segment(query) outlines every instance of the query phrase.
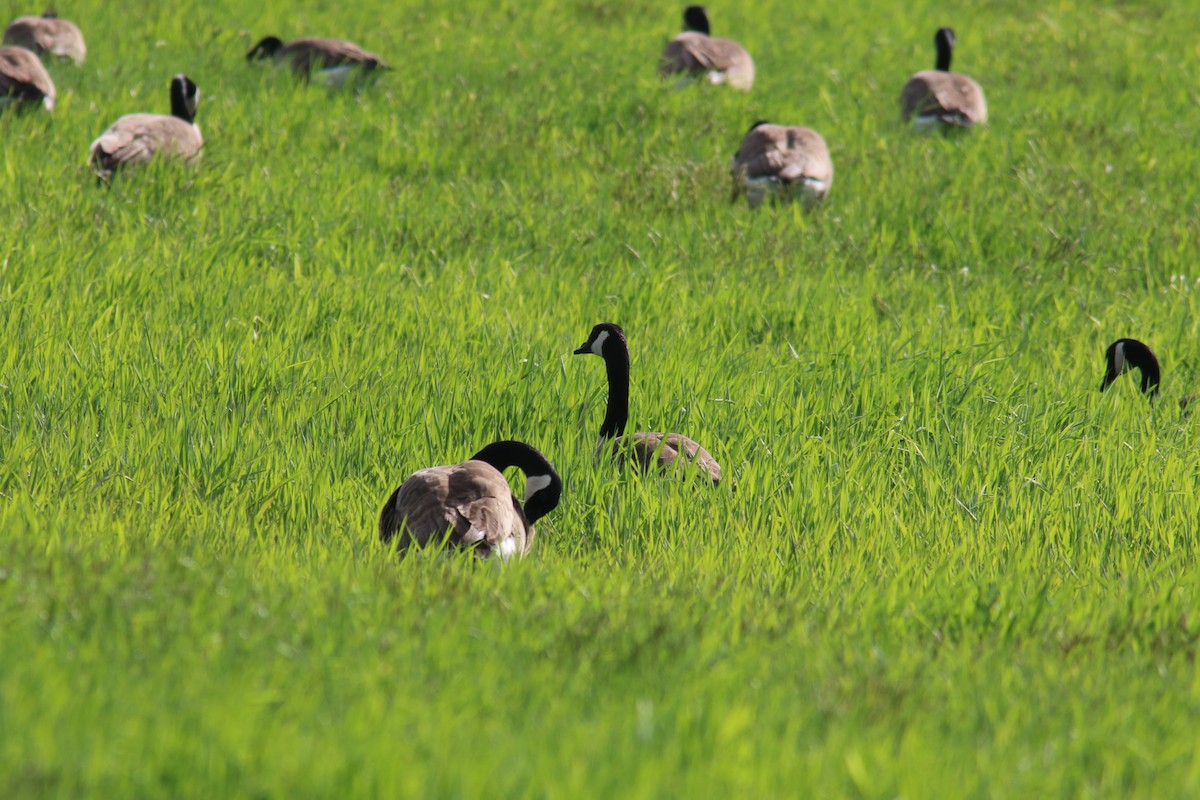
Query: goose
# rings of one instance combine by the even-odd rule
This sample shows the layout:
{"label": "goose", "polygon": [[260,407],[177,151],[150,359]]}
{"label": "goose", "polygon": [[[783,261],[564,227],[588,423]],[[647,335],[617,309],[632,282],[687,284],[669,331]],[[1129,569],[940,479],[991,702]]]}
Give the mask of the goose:
{"label": "goose", "polygon": [[171,115],[138,113],[122,116],[91,144],[89,152],[92,168],[103,178],[109,178],[118,168],[149,162],[160,152],[163,156],[180,157],[191,163],[200,156],[204,139],[194,122],[199,94],[198,88],[187,76],[180,74],[173,77],[170,87]]}
{"label": "goose", "polygon": [[734,200],[743,190],[752,208],[760,205],[765,195],[770,194],[789,199],[799,196],[806,208],[812,208],[827,196],[833,180],[833,167],[825,141],[816,131],[803,127],[775,125],[765,121],[757,121],[749,129],[731,163]]}
{"label": "goose", "polygon": [[[522,556],[530,551],[534,536],[533,523],[553,510],[559,503],[562,487],[559,475],[543,454],[528,444],[512,440],[501,440],[488,445],[466,461],[456,465],[430,467],[413,472],[389,497],[381,512],[378,529],[381,542],[388,543],[397,538],[396,548],[403,550],[414,544],[421,548],[447,534],[450,546],[471,550],[482,559],[494,554],[505,560],[513,556]],[[502,471],[515,465],[526,474],[524,507],[514,496]]]}
{"label": "goose", "polygon": [[30,50],[40,56],[47,52],[57,57],[72,59],[76,64],[82,64],[86,56],[86,48],[81,31],[75,24],[67,20],[58,18],[54,11],[47,11],[41,16],[26,16],[15,19],[6,29],[3,38],[3,43],[20,47]]}
{"label": "goose", "polygon": [[727,84],[733,88],[749,91],[752,87],[755,75],[753,60],[744,48],[735,41],[710,36],[710,25],[706,9],[702,6],[695,5],[686,7],[683,16],[685,30],[668,44],[660,59],[660,74],[663,78],[678,74],[689,76],[705,75],[709,82],[715,84]]}
{"label": "goose", "polygon": [[983,91],[971,77],[950,71],[952,53],[955,43],[955,36],[952,29],[945,27],[939,29],[935,35],[937,57],[935,70],[921,71],[911,76],[903,88],[900,98],[902,117],[906,122],[912,117],[916,130],[923,131],[939,128],[949,130],[956,128],[969,128],[987,121],[987,108]]}
{"label": "goose", "polygon": [[[1120,375],[1133,368],[1137,368],[1141,375],[1141,391],[1146,394],[1153,400],[1157,397],[1161,376],[1160,366],[1156,356],[1150,347],[1142,342],[1134,339],[1122,338],[1109,345],[1105,354],[1107,370],[1101,386],[1101,392],[1105,391]],[[1200,395],[1190,394],[1179,399],[1179,405],[1185,416],[1189,413],[1187,409]]]}
{"label": "goose", "polygon": [[611,452],[619,463],[630,457],[642,469],[658,468],[678,472],[691,463],[698,467],[698,472],[710,480],[714,486],[719,484],[721,477],[721,466],[705,449],[692,439],[675,433],[639,432],[628,435],[624,434],[628,417],[630,358],[626,335],[620,326],[608,322],[595,325],[585,342],[573,352],[577,355],[592,354],[602,357],[605,362],[609,388],[607,411],[600,430],[597,453]]}
{"label": "goose", "polygon": [[286,43],[276,36],[268,36],[259,41],[247,54],[247,60],[260,60],[269,58],[289,62],[294,74],[307,81],[315,70],[323,82],[332,89],[343,85],[353,69],[359,68],[364,72],[390,68],[380,57],[365,50],[355,43],[338,39],[309,37],[297,39]]}
{"label": "goose", "polygon": [[0,46],[0,109],[15,103],[32,103],[40,101],[47,110],[53,111],[56,95],[55,87],[48,73],[36,54],[29,50],[20,47]]}

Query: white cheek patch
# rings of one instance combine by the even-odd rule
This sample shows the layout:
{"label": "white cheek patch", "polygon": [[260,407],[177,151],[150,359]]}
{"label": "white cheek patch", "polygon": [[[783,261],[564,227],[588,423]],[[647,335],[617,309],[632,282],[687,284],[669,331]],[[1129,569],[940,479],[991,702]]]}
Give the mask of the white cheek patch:
{"label": "white cheek patch", "polygon": [[602,331],[596,338],[591,347],[591,352],[596,355],[601,356],[603,355],[603,346],[609,336],[609,331]]}
{"label": "white cheek patch", "polygon": [[1124,348],[1125,346],[1123,342],[1119,342],[1116,346],[1114,353],[1114,369],[1118,375],[1123,374],[1126,370],[1128,366],[1124,354]]}
{"label": "white cheek patch", "polygon": [[552,481],[550,475],[535,475],[527,478],[525,488],[525,495],[527,500],[539,491],[549,486]]}

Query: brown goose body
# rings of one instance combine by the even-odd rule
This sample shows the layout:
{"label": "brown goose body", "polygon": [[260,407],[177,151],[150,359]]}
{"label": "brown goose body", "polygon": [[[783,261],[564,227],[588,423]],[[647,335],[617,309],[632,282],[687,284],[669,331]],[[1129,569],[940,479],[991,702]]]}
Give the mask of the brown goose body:
{"label": "brown goose body", "polygon": [[246,55],[248,59],[272,58],[277,61],[287,63],[297,77],[307,80],[315,72],[322,73],[326,84],[338,87],[344,83],[351,70],[356,68],[366,71],[389,68],[382,58],[349,41],[331,38],[305,37],[285,43],[277,37],[270,36],[263,39]]}
{"label": "brown goose body", "polygon": [[727,84],[737,89],[748,90],[752,88],[755,76],[754,63],[747,51],[738,43],[732,40],[710,36],[707,14],[702,6],[689,6],[684,13],[684,31],[668,44],[660,58],[659,74],[664,77],[681,74],[693,77],[704,76],[713,84]]}
{"label": "brown goose body", "polygon": [[40,56],[45,53],[73,60],[77,64],[82,64],[86,56],[86,46],[80,29],[73,23],[68,20],[58,18],[51,11],[42,16],[25,16],[14,20],[4,32],[3,43],[31,50]]}
{"label": "brown goose body", "polygon": [[987,106],[983,92],[978,83],[968,76],[950,71],[951,58],[955,40],[953,30],[942,27],[935,36],[935,46],[938,52],[936,69],[918,72],[910,77],[903,88],[900,97],[902,119],[907,122],[911,119],[918,130],[957,128],[969,128],[987,122]]}
{"label": "brown goose body", "polygon": [[721,467],[712,455],[694,440],[677,433],[643,432],[624,434],[628,416],[630,359],[625,332],[615,323],[600,323],[594,327],[586,342],[575,350],[575,354],[594,354],[604,358],[608,379],[609,393],[606,415],[601,427],[597,455],[613,457],[620,464],[631,462],[641,469],[652,471],[667,471],[680,478],[691,470],[716,486],[721,481]]}
{"label": "brown goose body", "polygon": [[735,198],[742,192],[746,193],[750,206],[757,207],[768,193],[784,199],[800,198],[809,208],[826,199],[833,180],[833,166],[826,143],[819,133],[809,128],[756,122],[745,136],[731,164]]}
{"label": "brown goose body", "polygon": [[169,115],[138,113],[122,116],[93,142],[89,149],[89,160],[94,170],[101,176],[107,178],[119,169],[148,162],[157,156],[180,158],[190,163],[199,158],[203,145],[203,137],[194,122],[195,105],[199,93],[188,77],[180,75],[173,78],[171,92],[173,113]]}
{"label": "brown goose body", "polygon": [[[561,491],[561,481],[549,462],[533,448],[518,442],[497,442],[476,454],[472,459],[459,464],[421,469],[409,476],[387,500],[381,512],[378,527],[380,539],[402,550],[414,545],[423,547],[444,537],[450,547],[473,550],[480,557],[495,555],[505,558],[524,555],[531,549],[535,533],[533,522],[556,507]],[[520,466],[527,476],[525,509],[513,493],[501,470],[507,466]]]}
{"label": "brown goose body", "polygon": [[48,110],[53,110],[56,97],[55,87],[47,71],[36,55],[30,50],[19,47],[0,46],[0,107],[15,103],[40,103]]}

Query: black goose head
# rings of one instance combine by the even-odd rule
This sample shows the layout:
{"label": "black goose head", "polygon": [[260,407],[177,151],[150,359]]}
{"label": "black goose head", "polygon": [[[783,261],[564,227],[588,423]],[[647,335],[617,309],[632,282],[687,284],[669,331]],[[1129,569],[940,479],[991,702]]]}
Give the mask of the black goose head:
{"label": "black goose head", "polygon": [[595,354],[607,359],[618,354],[623,351],[627,353],[628,349],[626,337],[622,328],[614,323],[605,323],[595,325],[586,341],[578,348],[573,351],[574,354]]}
{"label": "black goose head", "polygon": [[706,35],[710,35],[710,26],[708,16],[705,7],[696,5],[686,7],[683,15],[684,21],[684,30],[687,31],[700,33]]}
{"label": "black goose head", "polygon": [[950,70],[953,49],[956,41],[954,31],[948,27],[943,27],[936,32],[934,41],[937,53],[936,70],[947,72]]}
{"label": "black goose head", "polygon": [[1142,377],[1141,390],[1152,398],[1157,395],[1161,376],[1159,363],[1153,351],[1145,343],[1133,339],[1123,338],[1112,343],[1106,350],[1106,373],[1101,386],[1102,393],[1122,374],[1132,368],[1138,368]]}
{"label": "black goose head", "polygon": [[246,60],[259,60],[272,57],[284,46],[284,42],[278,37],[274,36],[267,36],[258,42],[246,55]]}
{"label": "black goose head", "polygon": [[194,123],[197,110],[199,91],[195,84],[186,75],[178,74],[172,80],[170,89],[171,105],[171,114],[189,123]]}
{"label": "black goose head", "polygon": [[42,18],[47,19],[57,19],[58,15],[55,9],[49,8],[42,14]]}
{"label": "black goose head", "polygon": [[513,440],[501,440],[486,446],[470,459],[487,463],[501,472],[510,467],[518,467],[526,476],[526,494],[523,509],[526,520],[530,525],[557,507],[561,498],[562,484],[560,477],[553,466],[540,451],[525,443]]}

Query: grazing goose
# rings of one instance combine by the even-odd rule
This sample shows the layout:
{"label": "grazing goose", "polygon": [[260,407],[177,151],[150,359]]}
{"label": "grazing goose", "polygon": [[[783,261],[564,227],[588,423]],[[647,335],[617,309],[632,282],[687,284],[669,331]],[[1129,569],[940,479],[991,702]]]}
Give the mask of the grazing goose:
{"label": "grazing goose", "polygon": [[799,197],[807,208],[811,208],[827,197],[833,178],[833,167],[825,141],[817,132],[805,127],[784,126],[758,121],[753,124],[743,140],[731,164],[734,200],[743,190],[752,208],[760,205],[768,193],[786,200]]}
{"label": "grazing goose", "polygon": [[1133,368],[1139,369],[1142,378],[1141,387],[1142,392],[1148,394],[1152,399],[1157,396],[1161,376],[1159,363],[1153,351],[1145,343],[1133,339],[1123,338],[1112,343],[1107,349],[1105,354],[1107,369],[1101,387],[1103,393],[1120,375]]}
{"label": "grazing goose", "polygon": [[48,110],[52,111],[55,104],[55,87],[43,64],[32,51],[19,47],[0,46],[0,109],[15,103],[30,104],[39,102]]}
{"label": "grazing goose", "polygon": [[969,128],[987,121],[987,107],[983,92],[979,85],[970,77],[949,71],[955,38],[952,28],[940,28],[935,35],[937,58],[935,70],[921,71],[911,76],[902,91],[900,98],[902,117],[907,122],[911,117],[917,130]]}
{"label": "grazing goose", "polygon": [[256,44],[247,54],[247,60],[260,60],[269,58],[289,62],[294,74],[307,81],[315,70],[323,82],[332,89],[343,85],[353,69],[358,68],[365,73],[380,69],[389,69],[388,65],[378,56],[349,41],[326,38],[306,37],[285,43],[278,37],[268,36]]}
{"label": "grazing goose", "polygon": [[617,324],[602,323],[595,326],[585,343],[575,350],[574,354],[593,354],[604,358],[608,380],[609,392],[606,416],[601,426],[598,453],[612,452],[620,463],[630,456],[640,468],[647,469],[653,467],[679,472],[691,463],[715,485],[719,484],[722,470],[716,460],[694,440],[676,433],[640,432],[628,435],[624,434],[628,416],[630,359],[625,333]]}
{"label": "grazing goose", "polygon": [[9,25],[4,34],[3,43],[20,47],[30,50],[40,56],[46,52],[58,57],[71,59],[77,64],[82,64],[86,56],[86,48],[81,31],[75,24],[67,20],[58,18],[54,11],[47,11],[41,16],[27,16],[18,18]]}
{"label": "grazing goose", "polygon": [[[533,523],[554,509],[559,503],[562,487],[559,475],[542,453],[521,441],[495,441],[461,464],[424,468],[410,475],[384,504],[379,521],[379,537],[385,544],[398,536],[397,548],[402,550],[414,544],[421,548],[447,534],[450,546],[473,550],[481,559],[494,553],[503,559],[529,553],[534,536]],[[515,465],[526,474],[526,499],[523,507],[513,494],[502,471]]]}
{"label": "grazing goose", "polygon": [[92,143],[90,149],[90,164],[101,178],[108,178],[119,168],[148,162],[160,153],[165,157],[182,157],[190,163],[199,157],[204,142],[198,127],[194,123],[199,93],[195,84],[186,75],[175,75],[170,85],[171,115],[137,113],[122,116]]}
{"label": "grazing goose", "polygon": [[705,75],[712,84],[727,84],[737,89],[749,91],[752,87],[755,75],[753,60],[744,48],[735,41],[710,36],[710,27],[706,9],[702,6],[688,6],[684,12],[684,31],[667,45],[660,59],[660,76],[665,77],[678,74],[693,76]]}

